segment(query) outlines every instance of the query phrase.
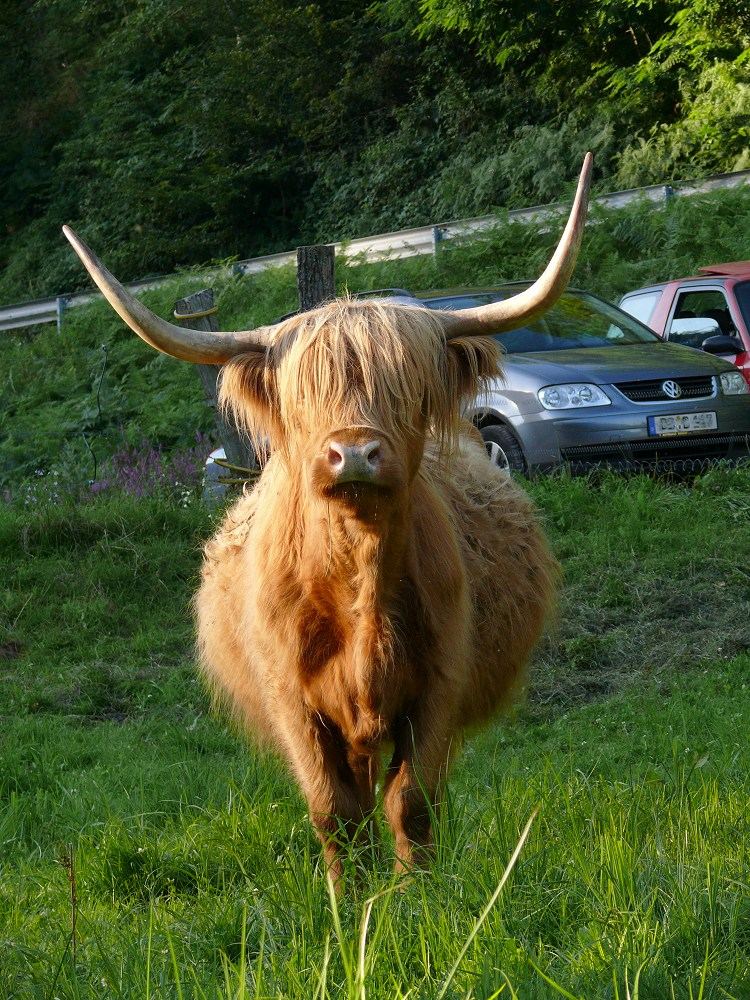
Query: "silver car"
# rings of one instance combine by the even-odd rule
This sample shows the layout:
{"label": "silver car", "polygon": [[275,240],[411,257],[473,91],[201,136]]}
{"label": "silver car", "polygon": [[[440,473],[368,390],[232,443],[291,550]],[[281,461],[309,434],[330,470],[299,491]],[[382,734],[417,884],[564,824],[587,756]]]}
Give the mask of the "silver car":
{"label": "silver car", "polygon": [[[733,364],[704,352],[665,342],[639,322],[616,307],[587,292],[571,289],[542,317],[523,328],[495,335],[504,348],[504,377],[493,383],[485,397],[475,400],[467,414],[480,430],[493,460],[518,472],[532,473],[567,466],[577,473],[606,464],[622,470],[696,471],[716,459],[738,460],[750,455],[750,397],[747,383]],[[466,309],[515,294],[529,283],[514,283],[485,291],[429,293],[408,298],[432,309]],[[406,292],[398,297],[408,302]]]}
{"label": "silver car", "polygon": [[[663,341],[639,321],[588,292],[569,289],[545,316],[524,327],[495,336],[504,348],[503,376],[492,383],[487,393],[473,402],[466,414],[479,428],[491,459],[501,467],[528,474],[566,467],[577,473],[605,465],[623,470],[694,472],[719,459],[738,460],[750,456],[750,393],[742,374],[730,362],[698,350]],[[361,294],[436,309],[470,308],[513,295],[531,283],[517,282],[486,290],[413,293],[400,289],[385,289]],[[213,461],[225,456],[222,448],[212,454],[206,465],[206,492],[216,499],[223,493],[226,471]]]}

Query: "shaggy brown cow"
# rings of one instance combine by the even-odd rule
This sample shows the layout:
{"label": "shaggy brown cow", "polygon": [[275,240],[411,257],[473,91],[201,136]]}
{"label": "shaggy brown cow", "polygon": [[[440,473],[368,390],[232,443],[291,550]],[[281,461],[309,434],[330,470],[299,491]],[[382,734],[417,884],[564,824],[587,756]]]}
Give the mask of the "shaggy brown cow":
{"label": "shaggy brown cow", "polygon": [[187,331],[158,319],[128,293],[69,229],[66,233],[96,282],[123,319],[155,348],[188,361],[223,364],[221,398],[257,443],[269,437],[272,453],[256,487],[235,503],[206,549],[202,583],[196,602],[202,669],[252,734],[273,745],[288,762],[305,796],[334,878],[341,873],[339,839],[360,829],[373,810],[382,752],[392,747],[383,785],[385,812],[395,837],[398,866],[408,866],[430,842],[430,819],[453,750],[464,728],[487,720],[516,690],[551,603],[555,568],[530,502],[515,484],[488,462],[477,435],[461,433],[460,408],[498,368],[497,348],[489,333],[515,328],[549,308],[568,282],[583,227],[591,163],[587,156],[570,220],[550,266],[534,286],[507,301],[461,312],[443,313],[381,301],[337,300],[272,327],[233,335]]}

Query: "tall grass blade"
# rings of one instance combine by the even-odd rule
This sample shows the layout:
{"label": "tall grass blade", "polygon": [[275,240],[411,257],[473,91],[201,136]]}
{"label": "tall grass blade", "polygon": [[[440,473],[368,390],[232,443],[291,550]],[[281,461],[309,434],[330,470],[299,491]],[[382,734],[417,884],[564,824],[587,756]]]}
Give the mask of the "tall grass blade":
{"label": "tall grass blade", "polygon": [[567,998],[567,1000],[581,1000],[581,998],[577,997],[562,986],[541,970],[531,958],[528,958],[529,963],[541,978],[556,990],[561,995]]}
{"label": "tall grass blade", "polygon": [[149,907],[149,920],[147,944],[146,966],[145,973],[146,977],[145,996],[145,1000],[150,1000],[151,992],[151,971],[152,949],[153,927],[153,901],[151,901]]}
{"label": "tall grass blade", "polygon": [[324,949],[323,958],[318,988],[315,995],[315,1000],[325,1000],[327,985],[327,975],[330,958],[330,935],[327,934],[324,943]]}
{"label": "tall grass blade", "polygon": [[342,963],[347,981],[351,990],[352,982],[352,973],[351,958],[348,945],[344,937],[341,925],[335,888],[329,872],[326,877],[331,909],[331,913],[337,940],[338,940]]}
{"label": "tall grass blade", "polygon": [[357,1000],[366,1000],[366,990],[365,986],[366,970],[366,951],[367,933],[372,910],[376,897],[373,897],[366,901],[360,932],[357,970],[356,970],[355,993]]}
{"label": "tall grass blade", "polygon": [[706,942],[705,955],[701,973],[700,985],[697,1000],[703,1000],[706,980],[708,970],[709,952],[709,941],[707,938]]}
{"label": "tall grass blade", "polygon": [[172,966],[174,975],[175,987],[177,994],[178,1000],[184,1000],[183,992],[180,973],[175,949],[173,940],[168,928],[165,924],[165,933]]}
{"label": "tall grass blade", "polygon": [[473,927],[446,978],[436,1000],[442,1000],[455,976],[461,962],[499,897],[506,882],[516,863],[530,832],[533,823],[539,811],[538,805],[533,811],[526,824],[514,851],[499,883]]}

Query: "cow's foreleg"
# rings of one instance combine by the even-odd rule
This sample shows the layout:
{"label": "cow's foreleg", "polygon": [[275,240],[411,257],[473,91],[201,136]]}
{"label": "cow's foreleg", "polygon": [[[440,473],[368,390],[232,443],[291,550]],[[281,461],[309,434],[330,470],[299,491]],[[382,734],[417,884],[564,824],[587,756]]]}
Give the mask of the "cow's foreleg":
{"label": "cow's foreleg", "polygon": [[394,835],[396,854],[396,871],[404,870],[430,856],[432,845],[432,819],[437,810],[441,786],[446,776],[452,749],[453,728],[449,708],[452,700],[449,693],[438,689],[432,691],[428,699],[400,722],[396,735],[394,753],[385,779],[384,796],[385,812]]}
{"label": "cow's foreleg", "polygon": [[287,756],[308,805],[311,821],[322,844],[326,863],[334,882],[338,882],[343,872],[342,857],[347,844],[354,841],[360,833],[369,834],[369,825],[374,803],[374,784],[368,764],[364,759],[348,759],[340,734],[336,728],[318,716],[307,714],[296,717],[296,725],[285,725],[284,743]]}

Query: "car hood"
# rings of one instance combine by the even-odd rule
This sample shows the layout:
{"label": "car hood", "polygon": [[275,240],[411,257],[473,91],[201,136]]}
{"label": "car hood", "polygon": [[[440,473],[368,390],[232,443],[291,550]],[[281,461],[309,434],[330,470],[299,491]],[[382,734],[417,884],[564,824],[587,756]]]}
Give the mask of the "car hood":
{"label": "car hood", "polygon": [[503,362],[507,380],[511,381],[514,372],[541,385],[570,382],[588,382],[603,384],[652,379],[707,375],[714,375],[721,371],[731,370],[733,366],[725,360],[702,351],[664,342],[540,352],[507,354]]}

